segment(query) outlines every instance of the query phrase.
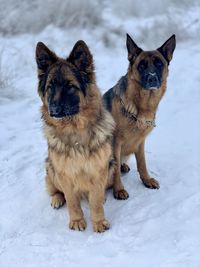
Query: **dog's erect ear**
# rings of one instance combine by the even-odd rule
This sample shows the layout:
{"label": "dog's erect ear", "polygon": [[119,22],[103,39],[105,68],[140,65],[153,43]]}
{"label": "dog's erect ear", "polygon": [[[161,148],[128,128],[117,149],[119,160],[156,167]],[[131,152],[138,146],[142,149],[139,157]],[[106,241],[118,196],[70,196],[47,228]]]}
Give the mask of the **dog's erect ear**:
{"label": "dog's erect ear", "polygon": [[38,68],[44,71],[46,71],[48,67],[57,61],[57,56],[46,46],[42,42],[38,42],[37,46],[36,47],[36,60]]}
{"label": "dog's erect ear", "polygon": [[175,35],[172,35],[162,46],[157,49],[164,57],[167,61],[169,65],[170,60],[171,61],[173,54],[174,51],[176,46],[176,40]]}
{"label": "dog's erect ear", "polygon": [[36,60],[38,68],[38,80],[39,78],[38,92],[41,98],[43,99],[45,93],[45,89],[47,77],[47,70],[49,66],[50,66],[58,60],[57,56],[51,51],[41,42],[39,42],[36,47]]}
{"label": "dog's erect ear", "polygon": [[81,71],[88,73],[90,73],[94,71],[93,60],[92,54],[91,54],[89,49],[85,42],[81,40],[79,40],[74,46],[67,60],[68,61],[74,65]]}
{"label": "dog's erect ear", "polygon": [[136,44],[129,35],[130,34],[127,34],[126,47],[127,45],[128,55],[128,60],[129,60],[131,64],[133,64],[138,55],[142,52],[142,49],[137,46]]}

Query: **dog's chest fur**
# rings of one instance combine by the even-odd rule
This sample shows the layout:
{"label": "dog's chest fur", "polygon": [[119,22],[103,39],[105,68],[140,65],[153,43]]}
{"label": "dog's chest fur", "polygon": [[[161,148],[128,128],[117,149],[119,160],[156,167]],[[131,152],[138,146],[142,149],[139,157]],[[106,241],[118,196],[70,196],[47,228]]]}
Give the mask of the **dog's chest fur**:
{"label": "dog's chest fur", "polygon": [[[144,140],[148,134],[152,131],[153,127],[154,126],[149,127],[145,129],[139,128],[138,127],[136,122],[132,122],[133,125],[129,126],[131,125],[128,123],[127,124],[128,129],[124,131],[123,136],[123,143],[121,149],[121,153],[126,156],[131,155],[129,154],[134,153],[137,151],[138,147]],[[126,128],[125,126],[124,129]]]}
{"label": "dog's chest fur", "polygon": [[109,162],[112,158],[112,149],[111,145],[113,128],[114,128],[114,123],[112,118],[108,112],[105,112],[105,117],[95,124],[84,129],[79,129],[79,131],[66,127],[66,129],[59,130],[54,127],[44,123],[44,132],[48,142],[48,157],[56,174],[57,179],[61,179],[62,177],[75,185],[83,190],[88,187],[87,183],[95,183],[94,178],[102,176],[102,180],[108,178],[103,172],[108,172]]}
{"label": "dog's chest fur", "polygon": [[132,120],[126,117],[125,117],[120,111],[116,117],[115,115],[116,120],[117,128],[116,130],[117,134],[122,143],[121,149],[121,153],[126,156],[131,155],[129,154],[134,153],[137,151],[138,147],[144,140],[149,133],[153,130],[154,126],[147,125],[147,120],[144,118],[137,121]]}

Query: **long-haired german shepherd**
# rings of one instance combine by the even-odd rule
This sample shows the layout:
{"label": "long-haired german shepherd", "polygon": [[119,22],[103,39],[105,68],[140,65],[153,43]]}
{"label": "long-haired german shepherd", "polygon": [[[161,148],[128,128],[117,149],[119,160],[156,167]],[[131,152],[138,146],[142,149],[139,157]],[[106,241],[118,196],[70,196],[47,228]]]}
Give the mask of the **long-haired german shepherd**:
{"label": "long-haired german shepherd", "polygon": [[36,49],[36,59],[38,70],[38,92],[41,98],[43,104],[41,109],[44,126],[44,131],[48,144],[48,157],[46,161],[46,183],[48,192],[52,198],[51,204],[53,208],[58,208],[62,206],[66,200],[69,212],[70,220],[69,225],[70,229],[79,230],[84,230],[86,225],[80,203],[80,199],[82,195],[87,195],[89,201],[90,213],[94,231],[99,232],[103,232],[109,228],[109,224],[104,215],[103,205],[105,198],[105,190],[109,183],[109,174],[112,163],[112,138],[114,127],[114,121],[108,111],[104,108],[99,90],[96,85],[94,69],[93,58],[86,44],[82,41],[78,41],[75,45],[67,59],[61,59],[41,42],[38,43]]}
{"label": "long-haired german shepherd", "polygon": [[124,199],[128,198],[128,193],[124,188],[120,176],[120,172],[128,172],[130,169],[126,163],[127,157],[134,153],[136,157],[137,167],[141,179],[144,185],[149,188],[159,188],[159,183],[155,179],[150,177],[146,167],[144,147],[145,147],[145,137],[151,132],[155,125],[155,118],[158,105],[166,90],[166,85],[168,73],[168,66],[171,60],[176,44],[175,35],[171,36],[161,47],[153,51],[144,51],[138,47],[127,33],[127,45],[129,65],[127,74],[120,79],[116,85],[104,94],[104,101],[107,108],[110,111],[114,118],[116,123],[116,129],[114,135],[114,155],[117,165],[114,176],[114,196],[118,199]]}

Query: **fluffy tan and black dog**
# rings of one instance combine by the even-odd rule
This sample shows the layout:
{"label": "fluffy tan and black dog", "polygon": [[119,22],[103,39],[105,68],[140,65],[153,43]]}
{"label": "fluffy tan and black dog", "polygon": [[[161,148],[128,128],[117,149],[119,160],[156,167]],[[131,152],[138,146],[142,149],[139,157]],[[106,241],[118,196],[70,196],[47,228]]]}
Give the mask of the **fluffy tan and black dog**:
{"label": "fluffy tan and black dog", "polygon": [[159,183],[153,178],[151,178],[147,170],[144,150],[146,137],[151,132],[155,125],[156,112],[158,105],[166,90],[166,85],[168,73],[168,66],[172,58],[176,43],[175,35],[171,36],[161,47],[153,51],[144,51],[138,47],[127,33],[127,45],[129,65],[127,74],[121,78],[116,85],[104,94],[104,101],[107,108],[110,111],[114,118],[116,123],[116,129],[114,135],[114,156],[117,163],[117,167],[114,176],[114,196],[118,199],[124,199],[128,198],[128,193],[124,188],[120,176],[120,172],[128,172],[130,169],[126,162],[127,158],[133,153],[135,154],[137,164],[137,168],[141,179],[144,185],[149,188],[159,188]]}
{"label": "fluffy tan and black dog", "polygon": [[86,225],[80,203],[81,195],[87,195],[89,201],[90,213],[94,231],[99,232],[103,232],[109,228],[109,224],[104,215],[103,205],[105,198],[105,190],[109,183],[109,178],[112,162],[112,136],[114,128],[114,121],[108,111],[103,107],[101,95],[96,85],[94,70],[93,58],[86,44],[82,41],[78,41],[67,59],[62,59],[58,57],[41,42],[37,43],[36,54],[36,59],[38,70],[38,76],[39,80],[38,91],[43,103],[41,110],[44,124],[44,131],[48,144],[48,157],[46,161],[46,183],[48,192],[52,198],[51,204],[53,208],[58,208],[62,206],[66,199],[70,217],[69,228],[76,230],[84,230]]}

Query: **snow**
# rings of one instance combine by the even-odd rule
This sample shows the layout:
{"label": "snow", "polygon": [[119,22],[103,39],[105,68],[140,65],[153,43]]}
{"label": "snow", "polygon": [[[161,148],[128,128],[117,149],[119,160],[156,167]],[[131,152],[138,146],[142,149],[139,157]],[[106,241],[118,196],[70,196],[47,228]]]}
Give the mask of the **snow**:
{"label": "snow", "polygon": [[[50,199],[45,190],[44,175],[44,160],[47,154],[47,146],[41,130],[40,107],[41,103],[37,91],[37,82],[36,65],[34,59],[34,52],[37,41],[42,41],[51,47],[58,55],[67,56],[72,48],[73,44],[79,39],[84,39],[88,44],[94,56],[96,68],[97,82],[102,93],[114,85],[121,76],[126,73],[128,64],[125,46],[125,36],[111,35],[107,46],[102,40],[105,33],[102,28],[91,30],[63,30],[50,25],[38,34],[26,34],[0,38],[1,64],[1,77],[6,78],[6,86],[0,88],[0,122],[1,128],[0,151],[0,266],[31,267],[79,266],[131,266],[145,267],[149,266],[170,267],[195,267],[200,266],[200,233],[199,229],[200,221],[199,211],[200,207],[200,181],[199,177],[200,169],[199,155],[200,147],[200,130],[199,126],[200,116],[200,77],[199,73],[200,51],[200,45],[195,39],[190,41],[178,43],[170,68],[167,92],[160,104],[157,116],[157,126],[149,137],[146,146],[146,156],[151,175],[159,180],[161,186],[159,190],[151,190],[144,187],[139,178],[136,168],[134,156],[130,160],[131,172],[123,177],[124,184],[130,195],[129,199],[125,201],[119,201],[114,199],[110,190],[107,194],[107,200],[105,204],[105,213],[112,226],[110,230],[102,234],[93,233],[89,215],[87,202],[82,203],[87,225],[85,232],[73,232],[68,227],[68,217],[66,205],[58,210],[53,210],[50,205]],[[158,42],[157,48],[163,43]]]}

